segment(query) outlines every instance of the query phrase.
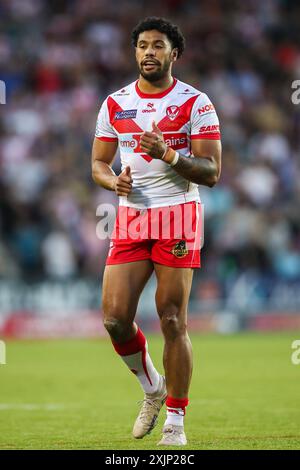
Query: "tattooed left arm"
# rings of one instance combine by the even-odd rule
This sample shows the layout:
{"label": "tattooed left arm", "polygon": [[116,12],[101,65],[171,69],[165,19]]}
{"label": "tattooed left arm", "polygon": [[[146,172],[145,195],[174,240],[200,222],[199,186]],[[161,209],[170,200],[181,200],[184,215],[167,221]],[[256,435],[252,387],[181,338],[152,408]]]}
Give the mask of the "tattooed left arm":
{"label": "tattooed left arm", "polygon": [[171,164],[174,170],[184,178],[194,183],[212,187],[218,182],[221,171],[221,140],[195,139],[191,139],[192,147],[192,153],[194,157],[187,157],[177,152],[179,158],[175,157],[175,151],[167,146],[164,141],[162,133],[153,121],[152,128],[152,132],[144,132],[141,137],[140,142],[142,150],[155,159],[163,159],[167,164]]}
{"label": "tattooed left arm", "polygon": [[220,140],[208,140],[203,139],[199,140],[192,140],[192,150],[194,158],[184,156],[179,154],[178,162],[172,167],[176,172],[188,180],[197,184],[213,187],[218,182],[221,171],[221,144]]}

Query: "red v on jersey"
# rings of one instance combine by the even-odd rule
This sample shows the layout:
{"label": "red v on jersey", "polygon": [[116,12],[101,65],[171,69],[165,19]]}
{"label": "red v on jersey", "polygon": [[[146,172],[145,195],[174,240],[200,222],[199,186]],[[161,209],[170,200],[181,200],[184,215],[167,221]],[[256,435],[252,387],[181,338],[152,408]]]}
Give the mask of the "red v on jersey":
{"label": "red v on jersey", "polygon": [[[197,95],[192,97],[180,106],[173,106],[177,108],[176,113],[176,117],[171,120],[168,114],[158,122],[158,126],[163,133],[169,132],[163,136],[169,141],[173,141],[175,145],[170,145],[176,150],[177,150],[187,147],[187,139],[182,139],[183,136],[187,137],[187,133],[173,134],[170,131],[178,132],[184,125],[190,121],[191,111],[196,100],[199,95]],[[108,97],[108,107],[110,123],[119,134],[138,133],[142,133],[143,130],[132,118],[116,119],[117,113],[127,112],[112,98]],[[142,156],[146,161],[150,162],[152,159],[149,155],[143,154],[139,146],[139,135],[132,135],[132,138],[138,142],[133,152]],[[181,143],[179,140],[181,137]]]}
{"label": "red v on jersey", "polygon": [[143,132],[142,128],[138,125],[136,123],[133,119],[127,118],[122,119],[117,121],[116,117],[117,113],[126,112],[113,98],[109,96],[107,102],[109,114],[110,123],[118,133],[132,133]]}
{"label": "red v on jersey", "polygon": [[[136,124],[136,123],[132,118],[128,118],[120,120],[115,120],[117,113],[126,112],[113,98],[109,97],[107,102],[110,122],[117,132],[121,134],[126,133],[124,134],[131,133],[142,133],[144,132],[142,128]],[[137,153],[149,163],[152,159],[149,155],[140,153],[139,148],[139,136],[133,136],[137,140],[138,138],[138,146],[134,152]]]}
{"label": "red v on jersey", "polygon": [[177,106],[176,117],[172,120],[168,114],[157,124],[159,128],[162,132],[169,131],[178,131],[186,124],[190,121],[191,117],[191,112],[194,104],[199,95],[197,95],[192,97],[185,102],[181,106]]}
{"label": "red v on jersey", "polygon": [[206,94],[178,80],[174,80],[173,86],[162,94],[146,95],[137,90],[135,81],[108,96],[104,102],[99,113],[96,130],[96,137],[105,141],[118,141],[122,166],[130,166],[133,180],[133,188],[128,197],[120,198],[120,204],[138,209],[144,209],[150,207],[159,207],[175,205],[200,200],[197,185],[181,177],[175,170],[160,159],[153,159],[142,151],[140,147],[140,136],[146,130],[151,131],[153,120],[162,132],[167,145],[187,157],[191,157],[191,145],[192,139],[220,139],[219,122],[214,107]]}

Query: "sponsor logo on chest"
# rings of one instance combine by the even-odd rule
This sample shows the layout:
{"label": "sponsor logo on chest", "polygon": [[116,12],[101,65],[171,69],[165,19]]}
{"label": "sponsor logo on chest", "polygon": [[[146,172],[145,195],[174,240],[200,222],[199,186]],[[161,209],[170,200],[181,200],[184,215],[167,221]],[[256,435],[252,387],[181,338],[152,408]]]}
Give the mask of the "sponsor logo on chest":
{"label": "sponsor logo on chest", "polygon": [[117,120],[131,119],[135,119],[137,114],[137,109],[132,109],[128,110],[118,111],[115,113],[115,115],[114,119]]}
{"label": "sponsor logo on chest", "polygon": [[[124,153],[143,153],[140,147],[140,140],[141,134],[120,134],[118,135],[120,150]],[[164,139],[166,144],[171,147],[175,150],[183,149],[188,147],[188,139],[186,133],[163,133]]]}
{"label": "sponsor logo on chest", "polygon": [[156,110],[154,106],[154,103],[149,102],[147,105],[146,109],[144,109],[143,108],[142,113],[149,113],[156,112]]}
{"label": "sponsor logo on chest", "polygon": [[140,135],[136,135],[132,134],[133,135],[125,134],[120,134],[119,137],[119,145],[121,150],[126,153],[130,152],[134,152],[134,151],[139,145]]}

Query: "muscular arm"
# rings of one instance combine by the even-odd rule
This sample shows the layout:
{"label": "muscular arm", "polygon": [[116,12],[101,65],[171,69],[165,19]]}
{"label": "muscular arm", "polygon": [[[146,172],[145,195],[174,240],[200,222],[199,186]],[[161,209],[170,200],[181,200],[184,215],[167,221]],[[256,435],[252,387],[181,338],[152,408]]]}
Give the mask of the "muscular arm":
{"label": "muscular arm", "polygon": [[195,183],[212,187],[218,182],[221,171],[221,142],[218,140],[206,140],[192,140],[192,151],[195,158],[191,158],[180,155],[177,163],[172,167],[176,172],[188,180]]}
{"label": "muscular arm", "polygon": [[92,177],[95,183],[108,190],[115,191],[118,196],[128,196],[132,189],[132,182],[131,171],[129,166],[126,167],[121,174],[117,176],[114,172],[111,166],[112,165],[117,148],[117,142],[110,142],[102,141],[96,138],[94,140],[92,152]]}
{"label": "muscular arm", "polygon": [[[221,144],[220,140],[197,139],[192,139],[192,152],[195,158],[186,157],[179,154],[179,158],[176,164],[172,166],[175,171],[186,179],[197,184],[205,185],[211,187],[215,185],[219,179],[221,170]],[[162,133],[153,121],[153,127],[152,132],[144,132],[141,138],[140,143],[142,150],[149,154],[153,158],[162,159],[169,164],[174,161],[175,151],[168,148],[164,141]]]}
{"label": "muscular arm", "polygon": [[108,190],[115,191],[115,185],[117,177],[113,170],[111,166],[112,165],[117,148],[117,142],[105,142],[95,138],[93,143],[92,154],[92,177],[95,183],[99,185]]}

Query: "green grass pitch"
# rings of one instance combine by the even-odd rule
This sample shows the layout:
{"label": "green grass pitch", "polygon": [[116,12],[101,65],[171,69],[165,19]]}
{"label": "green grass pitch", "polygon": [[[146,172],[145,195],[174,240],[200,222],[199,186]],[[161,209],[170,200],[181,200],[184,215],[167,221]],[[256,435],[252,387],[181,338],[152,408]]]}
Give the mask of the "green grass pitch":
{"label": "green grass pitch", "polygon": [[[165,416],[165,409],[161,413],[158,425],[150,435],[141,440],[134,440],[131,436],[131,429],[139,408],[137,403],[142,397],[142,392],[134,375],[128,372],[125,365],[117,356],[108,339],[94,340],[76,340],[7,342],[7,365],[0,365],[0,449],[91,449],[134,450],[141,449],[158,450],[157,446]],[[194,354],[194,372],[185,424],[188,441],[187,450],[214,449],[300,449],[300,367],[291,363],[291,342],[300,338],[300,332],[289,333],[263,334],[246,333],[228,336],[208,335],[191,335]],[[161,359],[163,342],[160,336],[148,335],[150,353],[158,369],[162,372]]]}

